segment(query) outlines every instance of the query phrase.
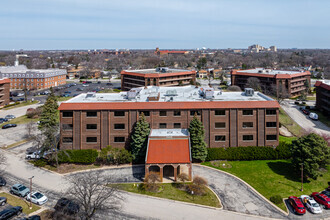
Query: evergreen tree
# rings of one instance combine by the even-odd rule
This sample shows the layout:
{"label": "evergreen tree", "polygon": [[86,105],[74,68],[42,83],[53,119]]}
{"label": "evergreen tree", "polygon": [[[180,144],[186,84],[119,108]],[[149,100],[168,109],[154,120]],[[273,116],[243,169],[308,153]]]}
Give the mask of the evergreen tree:
{"label": "evergreen tree", "polygon": [[130,142],[132,156],[135,163],[143,162],[145,158],[146,154],[147,142],[147,138],[150,132],[150,128],[149,124],[146,120],[144,115],[142,112],[139,119],[134,128],[133,133],[131,137],[131,144]]}
{"label": "evergreen tree", "polygon": [[303,136],[292,142],[292,164],[297,174],[301,172],[301,165],[303,162],[303,166],[304,178],[306,179],[310,178],[315,179],[321,174],[321,168],[325,169],[330,162],[330,149],[326,141],[321,137],[315,133],[311,133],[311,134]]}
{"label": "evergreen tree", "polygon": [[197,118],[196,113],[195,115],[191,122],[190,121],[189,129],[188,129],[190,134],[191,150],[192,157],[194,160],[201,161],[205,161],[207,154],[206,144],[204,140],[204,133],[205,135],[204,127],[201,121]]}

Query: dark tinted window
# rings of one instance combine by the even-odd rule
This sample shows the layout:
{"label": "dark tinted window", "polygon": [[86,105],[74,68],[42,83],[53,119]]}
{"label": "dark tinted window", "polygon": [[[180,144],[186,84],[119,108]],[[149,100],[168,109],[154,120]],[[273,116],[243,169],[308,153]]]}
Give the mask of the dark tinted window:
{"label": "dark tinted window", "polygon": [[140,116],[143,112],[144,116],[150,116],[150,111],[140,111]]}
{"label": "dark tinted window", "polygon": [[201,115],[201,111],[199,110],[191,110],[190,113],[191,117],[192,116],[196,115],[194,114]]}
{"label": "dark tinted window", "polygon": [[87,137],[86,140],[86,142],[97,142],[97,137]]}
{"label": "dark tinted window", "polygon": [[215,128],[225,128],[225,122],[216,122],[215,124]]}
{"label": "dark tinted window", "polygon": [[73,117],[73,112],[71,111],[64,111],[63,113],[63,117]]}
{"label": "dark tinted window", "polygon": [[253,115],[253,110],[243,110],[243,115]]}
{"label": "dark tinted window", "polygon": [[73,137],[63,137],[62,140],[63,143],[72,143],[73,141]]}
{"label": "dark tinted window", "polygon": [[215,137],[215,141],[225,141],[226,140],[226,136],[222,135],[218,135],[216,136]]}
{"label": "dark tinted window", "polygon": [[160,116],[166,116],[167,114],[167,112],[165,111],[161,111],[159,112]]}
{"label": "dark tinted window", "polygon": [[266,127],[277,127],[277,123],[275,122],[266,122]]}
{"label": "dark tinted window", "polygon": [[215,115],[225,115],[225,110],[215,110]]}
{"label": "dark tinted window", "polygon": [[243,135],[243,139],[244,141],[248,141],[253,140],[253,135]]}
{"label": "dark tinted window", "polygon": [[276,110],[274,109],[267,109],[266,111],[266,115],[276,115]]}
{"label": "dark tinted window", "polygon": [[65,130],[73,130],[73,124],[62,124],[62,129]]}
{"label": "dark tinted window", "polygon": [[253,122],[243,122],[243,126],[242,124],[243,128],[252,128],[253,126]]}
{"label": "dark tinted window", "polygon": [[125,129],[125,124],[114,124],[114,129]]}
{"label": "dark tinted window", "polygon": [[159,128],[166,128],[167,126],[167,124],[165,123],[160,123],[159,126]]}
{"label": "dark tinted window", "polygon": [[175,110],[174,112],[174,116],[180,116],[181,115],[181,111]]}
{"label": "dark tinted window", "polygon": [[115,111],[114,114],[114,116],[119,117],[125,116],[125,112],[123,111]]}
{"label": "dark tinted window", "polygon": [[174,128],[181,128],[181,123],[174,123]]}
{"label": "dark tinted window", "polygon": [[88,129],[97,129],[97,124],[87,124],[86,127]]}
{"label": "dark tinted window", "polygon": [[95,111],[88,111],[87,113],[87,117],[97,117],[97,112]]}
{"label": "dark tinted window", "polygon": [[266,140],[277,140],[277,135],[267,135],[266,138]]}
{"label": "dark tinted window", "polygon": [[114,140],[114,142],[119,143],[125,142],[125,137],[115,137]]}

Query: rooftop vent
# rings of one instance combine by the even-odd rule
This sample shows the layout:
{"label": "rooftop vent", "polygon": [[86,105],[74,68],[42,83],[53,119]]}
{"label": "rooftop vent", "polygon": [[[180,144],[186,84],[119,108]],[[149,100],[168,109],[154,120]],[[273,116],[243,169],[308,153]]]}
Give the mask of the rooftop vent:
{"label": "rooftop vent", "polygon": [[248,96],[253,96],[254,94],[254,90],[251,88],[245,88],[245,95]]}
{"label": "rooftop vent", "polygon": [[167,90],[165,95],[168,96],[177,96],[178,95],[176,90],[174,89],[172,90]]}
{"label": "rooftop vent", "polygon": [[88,92],[85,98],[95,98],[96,97],[96,93],[94,92]]}
{"label": "rooftop vent", "polygon": [[133,88],[127,92],[127,97],[129,100],[132,99],[136,98],[138,94],[142,89],[140,88]]}
{"label": "rooftop vent", "polygon": [[169,71],[169,68],[167,67],[157,67],[156,69],[156,73],[157,72],[165,73]]}
{"label": "rooftop vent", "polygon": [[204,91],[204,98],[208,99],[212,99],[214,94],[214,89],[212,88],[206,88]]}

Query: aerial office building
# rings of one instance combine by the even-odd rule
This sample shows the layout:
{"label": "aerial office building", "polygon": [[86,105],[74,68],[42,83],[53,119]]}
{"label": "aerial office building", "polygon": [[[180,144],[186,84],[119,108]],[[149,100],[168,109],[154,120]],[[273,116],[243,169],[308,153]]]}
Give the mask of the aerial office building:
{"label": "aerial office building", "polygon": [[322,81],[318,81],[315,83],[316,93],[316,107],[325,114],[325,115],[330,116],[330,80],[320,80]]}
{"label": "aerial office building", "polygon": [[0,107],[4,107],[2,106],[9,104],[10,100],[10,80],[6,78],[4,79],[0,79]]}

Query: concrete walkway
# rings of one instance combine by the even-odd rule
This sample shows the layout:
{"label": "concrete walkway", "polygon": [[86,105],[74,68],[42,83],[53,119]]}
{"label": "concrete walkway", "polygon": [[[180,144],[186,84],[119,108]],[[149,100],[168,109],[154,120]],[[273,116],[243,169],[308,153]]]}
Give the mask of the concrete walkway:
{"label": "concrete walkway", "polygon": [[16,116],[14,117],[19,117],[24,115],[26,114],[26,110],[29,108],[36,108],[42,105],[38,103],[36,104],[34,104],[20,107],[9,109],[4,109],[0,110],[0,118],[4,118],[5,116],[10,114]]}

